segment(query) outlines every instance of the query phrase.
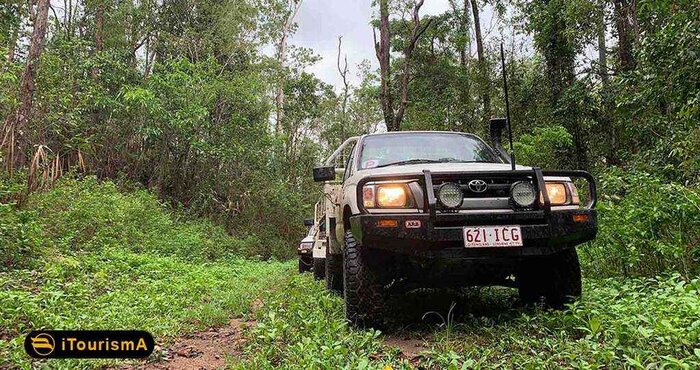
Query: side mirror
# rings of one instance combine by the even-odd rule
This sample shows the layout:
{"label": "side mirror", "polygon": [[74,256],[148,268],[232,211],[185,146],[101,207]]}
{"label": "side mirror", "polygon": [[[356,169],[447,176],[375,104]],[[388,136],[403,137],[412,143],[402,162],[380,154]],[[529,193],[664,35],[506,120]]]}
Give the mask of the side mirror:
{"label": "side mirror", "polygon": [[319,182],[328,181],[334,180],[336,175],[334,166],[322,166],[313,168],[313,177],[315,182]]}
{"label": "side mirror", "polygon": [[304,219],[304,223],[303,221],[304,226],[309,227],[314,225],[314,220],[312,219]]}

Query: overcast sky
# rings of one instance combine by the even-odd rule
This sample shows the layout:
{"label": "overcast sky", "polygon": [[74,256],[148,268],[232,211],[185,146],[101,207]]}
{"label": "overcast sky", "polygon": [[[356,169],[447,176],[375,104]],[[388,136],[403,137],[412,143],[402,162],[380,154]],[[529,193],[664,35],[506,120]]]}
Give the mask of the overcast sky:
{"label": "overcast sky", "polygon": [[[369,23],[375,10],[371,6],[371,0],[303,0],[302,6],[297,17],[298,29],[291,39],[293,45],[310,48],[316,53],[322,57],[322,61],[307,69],[322,80],[337,87],[343,84],[336,67],[337,59],[337,36],[343,36],[343,53],[347,55],[350,72],[352,76],[351,83],[355,84],[359,82],[357,65],[365,59],[369,60],[373,66],[378,67],[374,50],[372,29]],[[421,16],[439,14],[444,12],[450,8],[448,0],[426,0],[421,10]],[[497,32],[493,26],[496,21],[490,9],[486,9],[481,18],[485,34],[490,25],[493,32]]]}

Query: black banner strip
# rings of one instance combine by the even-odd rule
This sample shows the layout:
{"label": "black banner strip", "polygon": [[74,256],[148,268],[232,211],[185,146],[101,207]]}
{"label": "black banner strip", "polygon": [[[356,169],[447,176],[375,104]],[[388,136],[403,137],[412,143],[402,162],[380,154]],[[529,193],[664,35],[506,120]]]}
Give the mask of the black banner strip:
{"label": "black banner strip", "polygon": [[144,331],[74,331],[52,330],[44,330],[40,331],[33,331],[26,336],[24,346],[26,353],[33,358],[144,358],[149,356],[153,351],[155,343],[151,334]]}

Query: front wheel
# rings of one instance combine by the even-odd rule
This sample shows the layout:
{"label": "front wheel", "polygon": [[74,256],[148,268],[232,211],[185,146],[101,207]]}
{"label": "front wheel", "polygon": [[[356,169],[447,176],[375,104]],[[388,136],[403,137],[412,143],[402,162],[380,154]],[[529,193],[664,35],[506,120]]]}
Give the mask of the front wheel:
{"label": "front wheel", "polygon": [[310,262],[306,261],[300,256],[298,259],[298,269],[299,273],[302,273],[307,272],[311,270],[312,266]]}
{"label": "front wheel", "polygon": [[349,230],[345,235],[344,264],[344,304],[346,320],[357,327],[379,327],[383,321],[384,305],[384,290],[376,270],[370,266],[370,256],[369,251],[361,249]]}
{"label": "front wheel", "polygon": [[534,303],[544,298],[546,304],[555,308],[563,308],[564,305],[580,298],[582,293],[582,281],[579,260],[575,248],[568,248],[552,255],[540,256],[524,260],[521,264],[518,275],[519,295],[522,301],[526,303]]}

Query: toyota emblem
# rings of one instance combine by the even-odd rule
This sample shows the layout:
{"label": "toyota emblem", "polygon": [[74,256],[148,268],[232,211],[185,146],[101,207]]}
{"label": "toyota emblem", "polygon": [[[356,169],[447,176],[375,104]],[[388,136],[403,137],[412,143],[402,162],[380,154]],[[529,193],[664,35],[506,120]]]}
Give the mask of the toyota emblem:
{"label": "toyota emblem", "polygon": [[487,183],[485,181],[476,179],[477,180],[472,180],[468,183],[468,187],[472,192],[477,193],[482,193],[486,191],[488,187]]}

